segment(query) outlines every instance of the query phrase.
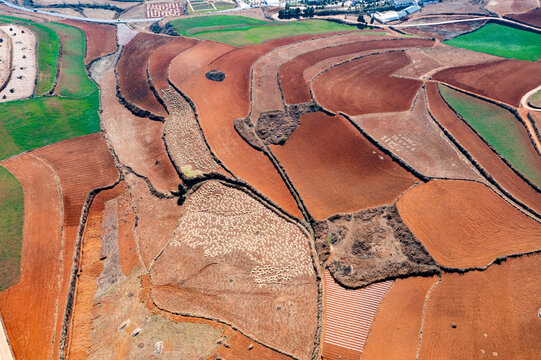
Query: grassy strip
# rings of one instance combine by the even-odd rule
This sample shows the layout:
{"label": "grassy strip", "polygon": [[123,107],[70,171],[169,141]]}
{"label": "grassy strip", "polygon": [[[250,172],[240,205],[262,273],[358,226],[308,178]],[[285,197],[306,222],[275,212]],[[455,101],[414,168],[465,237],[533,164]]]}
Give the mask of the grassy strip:
{"label": "grassy strip", "polygon": [[541,34],[493,23],[489,23],[477,30],[467,34],[461,35],[453,39],[444,41],[448,45],[490,54],[507,58],[532,61],[536,61],[541,58]]}
{"label": "grassy strip", "polygon": [[24,203],[23,189],[19,182],[9,171],[0,166],[0,291],[4,290],[18,282],[20,277],[23,229]]}
{"label": "grassy strip", "polygon": [[252,25],[265,25],[269,23],[265,21],[241,16],[212,15],[210,16],[205,16],[183,19],[179,19],[171,21],[171,24],[176,27],[178,33],[185,36],[188,36],[194,33],[199,32],[222,29],[227,29]]}
{"label": "grassy strip", "polygon": [[454,90],[446,86],[440,86],[440,91],[446,100],[473,128],[520,172],[538,186],[541,187],[541,174],[539,170],[535,165],[539,161],[526,132],[524,128],[512,113],[498,106]]}
{"label": "grassy strip", "polygon": [[7,16],[0,16],[1,21],[21,23],[30,28],[37,35],[37,50],[38,72],[36,88],[34,93],[38,96],[48,93],[52,87],[56,76],[57,62],[59,54],[59,39],[57,33],[53,30],[47,27],[29,20]]}
{"label": "grassy strip", "polygon": [[220,42],[236,46],[241,46],[254,44],[263,42],[278,38],[302,35],[335,32],[340,32],[356,30],[356,27],[336,23],[323,20],[305,20],[303,21],[294,21],[281,24],[277,24],[254,26],[249,26],[225,29],[221,29],[194,33],[192,37]]}
{"label": "grassy strip", "polygon": [[0,135],[2,135],[2,142],[0,142],[0,160],[15,154],[71,138],[100,131],[100,119],[98,114],[99,102],[99,91],[95,91],[83,98],[42,97],[13,101],[0,104]]}
{"label": "grassy strip", "polygon": [[97,86],[89,78],[84,66],[85,46],[86,39],[84,34],[80,29],[67,25],[55,23],[47,23],[47,26],[59,34],[63,44],[61,69],[56,91],[57,95],[72,97],[84,97],[96,90]]}

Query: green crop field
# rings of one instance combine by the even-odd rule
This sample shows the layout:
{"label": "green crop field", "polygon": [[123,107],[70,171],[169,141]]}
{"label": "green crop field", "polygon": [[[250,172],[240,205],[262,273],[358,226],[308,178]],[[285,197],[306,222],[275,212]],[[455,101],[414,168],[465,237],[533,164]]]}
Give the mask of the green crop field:
{"label": "green crop field", "polygon": [[0,167],[0,291],[1,291],[19,282],[22,247],[23,227],[24,205],[24,199],[22,187],[18,180],[5,168]]}
{"label": "green crop field", "polygon": [[185,36],[189,36],[197,32],[202,32],[207,31],[229,29],[241,27],[245,27],[255,25],[264,25],[271,24],[271,22],[240,16],[214,15],[204,16],[183,19],[179,19],[171,21],[171,24],[176,27],[178,33]]}
{"label": "green crop field", "polygon": [[63,44],[61,69],[59,79],[57,86],[56,93],[61,96],[76,97],[84,97],[96,90],[97,87],[94,82],[90,80],[87,74],[84,63],[85,47],[85,36],[82,31],[74,27],[62,24],[54,23],[47,23],[48,26],[59,34]]}
{"label": "green crop field", "polygon": [[446,86],[440,86],[440,91],[449,104],[489,143],[519,171],[539,187],[541,187],[541,171],[535,164],[539,163],[538,156],[529,139],[525,129],[512,113],[496,105],[456,91]]}
{"label": "green crop field", "polygon": [[29,27],[37,35],[37,50],[38,72],[36,87],[34,93],[39,96],[47,93],[51,90],[56,74],[57,66],[57,62],[59,54],[59,39],[57,33],[53,30],[47,27],[29,20],[6,16],[0,16],[0,21],[5,22],[22,23]]}
{"label": "green crop field", "polygon": [[498,24],[490,23],[473,32],[459,36],[453,39],[444,41],[445,44],[453,46],[513,59],[536,61],[541,58],[541,34],[515,28]]}
{"label": "green crop field", "polygon": [[0,160],[5,158],[29,150],[67,139],[100,131],[100,121],[98,113],[99,103],[99,94],[97,90],[84,98],[46,97],[33,98],[8,102],[0,104],[0,144]]}
{"label": "green crop field", "polygon": [[273,39],[300,35],[326,33],[331,32],[340,32],[356,30],[356,27],[336,23],[323,20],[305,20],[303,21],[296,21],[284,23],[268,23],[264,25],[242,26],[197,32],[192,33],[191,36],[197,38],[211,40],[237,46],[241,46],[265,42]]}

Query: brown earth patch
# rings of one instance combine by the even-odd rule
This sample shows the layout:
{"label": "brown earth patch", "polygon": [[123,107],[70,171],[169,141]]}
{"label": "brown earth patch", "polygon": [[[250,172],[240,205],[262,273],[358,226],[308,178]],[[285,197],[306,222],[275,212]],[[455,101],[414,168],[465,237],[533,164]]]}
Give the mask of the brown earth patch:
{"label": "brown earth patch", "polygon": [[404,111],[410,108],[416,93],[422,84],[421,81],[391,76],[394,72],[410,63],[409,57],[402,51],[368,56],[348,62],[330,69],[316,78],[312,85],[314,97],[321,106],[334,112],[340,111],[352,116],[370,113]]}
{"label": "brown earth patch", "polygon": [[431,57],[424,51],[422,51],[426,49],[419,49],[415,48],[406,50],[406,53],[410,59],[410,64],[406,66],[394,73],[394,76],[400,76],[421,79],[428,77],[430,73],[437,69],[442,67],[442,64],[435,59]]}
{"label": "brown earth patch", "polygon": [[408,360],[416,357],[421,328],[421,323],[425,301],[428,291],[436,282],[438,278],[434,277],[417,277],[397,280],[384,299],[379,308],[364,349],[362,357],[366,360],[379,359]]}
{"label": "brown earth patch", "polygon": [[521,98],[529,91],[538,86],[541,81],[541,62],[533,62],[509,59],[492,62],[468,66],[464,66],[447,69],[440,71],[433,75],[434,79],[444,82],[465,90],[504,102],[515,107],[519,107]]}
{"label": "brown earth patch", "polygon": [[0,38],[2,41],[0,44],[0,90],[4,87],[10,76],[11,66],[11,42],[10,38],[6,32],[0,29]]}
{"label": "brown earth patch", "polygon": [[[452,67],[472,65],[490,62],[500,61],[502,58],[492,55],[449,46],[440,42],[436,42],[434,46],[430,48],[423,48],[420,50],[434,60],[446,67]],[[410,66],[406,66],[407,69]]]}
{"label": "brown earth patch", "polygon": [[510,18],[533,26],[540,27],[541,27],[541,8],[538,8],[533,10],[526,13],[520,14],[513,14],[507,16]]}
{"label": "brown earth patch", "polygon": [[438,271],[433,259],[404,223],[397,210],[395,205],[368,209],[353,214],[335,215],[325,221],[321,221],[314,224],[316,246],[320,260],[325,261],[329,256],[331,257],[327,266],[336,281],[349,288],[357,288],[366,286],[374,282],[414,274],[434,273]]}
{"label": "brown earth patch", "polygon": [[404,221],[438,263],[449,268],[469,268],[486,266],[496,259],[512,254],[535,251],[541,248],[541,225],[515,209],[486,186],[475,182],[444,180],[433,180],[426,184],[415,187],[402,196],[396,205]]}
{"label": "brown earth patch", "polygon": [[[486,24],[486,20],[481,20],[479,21],[474,21],[437,25],[425,25],[419,24],[419,26],[405,28],[405,32],[416,35],[429,37],[437,39],[441,41],[454,38],[462,34],[472,32]],[[429,22],[436,22],[440,20],[431,18]],[[449,20],[447,17],[445,20]]]}
{"label": "brown earth patch", "polygon": [[342,116],[333,117],[320,112],[303,115],[300,125],[283,146],[271,146],[272,150],[284,168],[303,200],[311,215],[317,219],[322,220],[336,213],[355,212],[365,208],[394,203],[397,197],[415,182],[416,178],[408,173],[395,163],[386,155],[375,147]]}
{"label": "brown earth patch", "polygon": [[540,254],[508,260],[500,266],[492,266],[485,271],[476,271],[465,274],[443,274],[441,282],[432,289],[426,308],[419,359],[455,359],[458,353],[463,358],[532,359],[539,355],[538,341],[541,330],[541,321],[538,314],[540,305],[541,289],[538,279],[541,275]]}
{"label": "brown earth patch", "polygon": [[509,1],[499,0],[490,0],[486,6],[487,9],[496,13],[500,15],[512,13],[524,13],[530,11],[539,7],[539,0],[513,0]]}
{"label": "brown earth patch", "polygon": [[496,183],[523,203],[537,212],[541,214],[541,195],[526,183],[493,152],[487,146],[465,123],[456,117],[455,113],[451,110],[443,100],[438,91],[437,84],[433,83],[428,83],[426,88],[429,108],[435,118],[458,143],[465,148],[470,155],[480,166]]}
{"label": "brown earth patch", "polygon": [[74,26],[82,30],[85,34],[86,40],[85,64],[89,63],[93,60],[102,56],[112,53],[117,49],[116,38],[116,27],[112,25],[92,23],[88,22],[67,19],[62,21],[64,23],[68,25]]}

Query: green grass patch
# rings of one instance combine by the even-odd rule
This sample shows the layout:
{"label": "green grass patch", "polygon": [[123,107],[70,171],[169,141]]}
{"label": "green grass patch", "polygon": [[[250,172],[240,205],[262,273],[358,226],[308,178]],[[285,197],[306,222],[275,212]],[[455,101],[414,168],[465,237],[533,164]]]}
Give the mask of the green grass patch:
{"label": "green grass patch", "polygon": [[57,86],[56,93],[62,96],[75,97],[84,97],[98,89],[94,82],[90,80],[86,71],[84,63],[85,49],[85,43],[86,41],[84,33],[79,29],[71,26],[55,23],[47,23],[47,26],[59,34],[63,44],[61,69],[59,79]]}
{"label": "green grass patch", "polygon": [[529,102],[532,105],[536,107],[541,108],[541,90],[539,90],[530,97]]}
{"label": "green grass patch", "polygon": [[538,186],[541,187],[541,174],[535,165],[539,160],[535,151],[522,124],[516,118],[512,113],[496,105],[462,93],[454,90],[446,86],[440,86],[440,91],[446,100],[473,128],[520,172]]}
{"label": "green grass patch", "polygon": [[541,34],[493,23],[489,23],[473,32],[459,36],[453,39],[444,41],[447,45],[490,54],[502,57],[522,60],[535,61],[541,58]]}
{"label": "green grass patch", "polygon": [[12,101],[0,104],[0,134],[2,138],[0,145],[0,160],[24,151],[30,150],[67,139],[100,131],[100,119],[98,114],[99,102],[99,94],[97,90],[83,98],[43,97]]}
{"label": "green grass patch", "polygon": [[7,22],[21,23],[30,28],[37,35],[37,51],[38,73],[36,87],[34,93],[38,96],[48,93],[52,87],[56,76],[57,64],[59,53],[59,39],[57,33],[53,30],[43,25],[24,19],[7,16],[0,16],[0,20]]}
{"label": "green grass patch", "polygon": [[178,33],[185,36],[189,36],[197,32],[211,31],[214,30],[227,29],[250,26],[251,25],[265,25],[270,23],[265,21],[241,16],[213,15],[205,16],[183,19],[179,19],[171,21],[171,24],[176,27]]}
{"label": "green grass patch", "polygon": [[23,233],[24,199],[22,186],[19,182],[7,169],[0,167],[0,291],[4,290],[18,282],[20,277],[20,273]]}
{"label": "green grass patch", "polygon": [[237,46],[249,45],[263,42],[278,38],[302,35],[356,30],[356,27],[336,23],[323,20],[305,20],[301,21],[295,21],[284,23],[273,23],[265,22],[265,24],[251,25],[238,25],[216,29],[194,32],[189,36],[201,39],[211,40]]}

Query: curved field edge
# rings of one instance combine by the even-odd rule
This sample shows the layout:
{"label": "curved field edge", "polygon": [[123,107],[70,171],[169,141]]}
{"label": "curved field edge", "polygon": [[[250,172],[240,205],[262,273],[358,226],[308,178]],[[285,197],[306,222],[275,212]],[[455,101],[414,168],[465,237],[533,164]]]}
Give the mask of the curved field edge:
{"label": "curved field edge", "polygon": [[228,29],[242,27],[253,25],[266,25],[271,23],[266,21],[242,16],[214,15],[204,16],[173,20],[169,23],[174,26],[179,34],[185,36],[189,36],[198,32]]}
{"label": "curved field edge", "polygon": [[34,95],[46,95],[51,89],[55,80],[57,69],[57,62],[60,52],[60,42],[58,34],[53,29],[38,23],[28,20],[20,18],[0,15],[0,22],[13,23],[20,23],[29,28],[37,35],[37,51],[38,73]]}
{"label": "curved field edge", "polygon": [[454,110],[464,118],[471,127],[477,132],[500,154],[512,164],[519,172],[523,174],[537,186],[541,188],[541,169],[539,166],[540,160],[531,143],[525,130],[512,113],[496,105],[462,93],[445,86],[438,86],[443,97]]}
{"label": "curved field edge", "polygon": [[489,23],[481,28],[470,33],[464,34],[450,40],[443,41],[446,44],[452,46],[508,58],[531,61],[536,61],[541,58],[541,34],[504,25],[492,23]]}
{"label": "curved field edge", "polygon": [[0,291],[4,290],[18,282],[20,276],[20,272],[22,248],[24,205],[24,196],[22,186],[18,180],[6,169],[0,166]]}

